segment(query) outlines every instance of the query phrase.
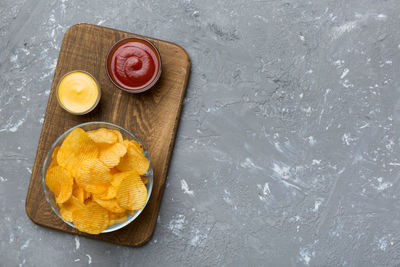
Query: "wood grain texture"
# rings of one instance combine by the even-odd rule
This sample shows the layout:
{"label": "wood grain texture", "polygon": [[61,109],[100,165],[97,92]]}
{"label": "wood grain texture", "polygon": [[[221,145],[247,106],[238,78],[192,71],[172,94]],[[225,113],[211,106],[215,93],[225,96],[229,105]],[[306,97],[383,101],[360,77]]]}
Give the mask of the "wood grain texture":
{"label": "wood grain texture", "polygon": [[[106,73],[105,63],[107,54],[110,48],[116,41],[129,36],[138,36],[133,34],[99,26],[86,24],[79,24],[71,27],[65,34],[55,72],[38,146],[26,200],[26,212],[30,219],[37,224],[66,232],[85,236],[127,246],[141,246],[150,239],[155,227],[177,129],[183,100],[190,72],[190,59],[185,50],[176,44],[147,37],[143,37],[153,42],[160,52],[162,61],[162,75],[156,86],[147,92],[135,95],[124,92],[115,87],[109,79]],[[70,128],[78,124],[89,121],[100,121],[111,122],[121,126],[132,132],[140,139],[150,155],[154,172],[154,186],[150,200],[143,212],[135,221],[122,229],[111,233],[96,235],[90,235],[77,231],[61,221],[52,211],[44,196],[42,185],[42,168],[46,154],[57,137]],[[57,103],[56,94],[56,86],[63,75],[71,70],[83,70],[92,74],[98,81],[102,90],[102,97],[96,109],[88,114],[81,116],[72,115],[63,110]]]}

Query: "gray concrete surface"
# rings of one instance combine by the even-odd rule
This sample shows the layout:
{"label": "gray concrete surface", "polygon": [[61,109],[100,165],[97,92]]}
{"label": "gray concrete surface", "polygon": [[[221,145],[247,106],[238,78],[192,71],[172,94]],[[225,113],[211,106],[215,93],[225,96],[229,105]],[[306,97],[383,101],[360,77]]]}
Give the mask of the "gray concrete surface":
{"label": "gray concrete surface", "polygon": [[[400,266],[400,214],[399,210],[400,148],[400,75],[399,0],[362,0],[358,1],[338,0],[201,1],[181,0],[153,1],[1,0],[0,8],[0,266],[7,266],[272,266]],[[33,224],[25,214],[24,202],[49,91],[63,35],[69,26],[82,22],[93,23],[175,42],[185,47],[192,59],[192,72],[156,230],[150,242],[142,248],[128,248],[49,230]]]}

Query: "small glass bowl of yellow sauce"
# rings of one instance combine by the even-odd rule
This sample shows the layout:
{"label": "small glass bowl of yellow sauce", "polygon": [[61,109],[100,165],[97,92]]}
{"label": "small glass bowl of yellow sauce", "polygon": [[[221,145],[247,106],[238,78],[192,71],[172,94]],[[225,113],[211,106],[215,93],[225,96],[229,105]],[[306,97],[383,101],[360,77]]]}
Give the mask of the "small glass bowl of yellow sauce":
{"label": "small glass bowl of yellow sauce", "polygon": [[95,108],[99,102],[101,95],[101,90],[99,85],[96,79],[89,73],[85,71],[80,70],[76,70],[67,73],[61,78],[57,86],[57,98],[58,102],[63,109],[72,114],[76,115],[80,115],[87,114]]}

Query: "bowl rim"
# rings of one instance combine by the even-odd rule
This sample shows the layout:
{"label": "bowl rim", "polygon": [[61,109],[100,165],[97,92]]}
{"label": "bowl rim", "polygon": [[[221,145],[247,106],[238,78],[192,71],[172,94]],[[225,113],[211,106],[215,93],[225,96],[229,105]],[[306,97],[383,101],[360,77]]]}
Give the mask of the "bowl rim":
{"label": "bowl rim", "polygon": [[108,228],[101,232],[101,234],[106,233],[113,232],[122,228],[128,225],[136,219],[140,215],[147,205],[151,196],[152,191],[154,182],[153,171],[152,164],[149,156],[147,151],[139,139],[132,133],[126,129],[118,125],[108,122],[96,121],[79,124],[69,129],[62,134],[54,141],[46,155],[42,168],[42,185],[45,197],[50,207],[55,214],[65,223],[70,226],[79,231],[74,225],[73,223],[64,220],[59,213],[55,209],[51,203],[48,195],[48,191],[47,186],[45,183],[45,177],[47,169],[46,167],[49,159],[51,159],[53,150],[62,138],[63,138],[73,130],[87,125],[106,125],[110,126],[115,127],[125,132],[141,145],[143,149],[143,153],[149,161],[150,164],[148,172],[143,176],[147,177],[151,177],[152,181],[149,185],[147,192],[147,198],[144,206],[139,210],[135,211],[133,215],[125,221],[119,224],[115,224],[115,228],[109,230]]}
{"label": "bowl rim", "polygon": [[[153,43],[153,42],[144,38],[140,37],[139,37],[129,36],[131,37],[126,37],[119,40],[112,45],[107,54],[105,67],[106,69],[107,77],[108,75],[110,81],[118,88],[126,92],[135,94],[144,92],[150,89],[157,83],[160,78],[162,71],[162,62],[160,53],[158,49]],[[121,84],[114,80],[113,76],[110,72],[109,67],[108,68],[111,58],[111,57],[117,48],[123,44],[123,43],[131,41],[136,41],[134,40],[138,40],[142,41],[151,47],[155,52],[157,56],[158,60],[158,72],[156,76],[151,83],[144,87],[137,89],[132,90],[127,87],[125,87]]]}
{"label": "bowl rim", "polygon": [[[97,80],[92,74],[86,71],[77,69],[78,70],[73,70],[66,73],[62,76],[57,84],[56,89],[56,97],[59,104],[64,110],[71,114],[76,115],[84,115],[92,111],[96,108],[100,101],[102,92],[101,93],[101,88],[98,81]],[[82,73],[89,75],[95,82],[97,87],[98,95],[96,100],[92,107],[85,111],[81,112],[74,112],[66,108],[62,103],[59,97],[59,87],[64,78],[70,74],[79,72]]]}

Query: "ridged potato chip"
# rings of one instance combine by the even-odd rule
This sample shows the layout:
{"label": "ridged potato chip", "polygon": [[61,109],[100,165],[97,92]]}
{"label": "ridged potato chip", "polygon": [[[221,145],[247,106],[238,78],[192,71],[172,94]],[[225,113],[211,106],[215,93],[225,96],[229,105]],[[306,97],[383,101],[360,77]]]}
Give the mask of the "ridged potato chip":
{"label": "ridged potato chip", "polygon": [[126,215],[126,214],[125,212],[119,213],[109,212],[109,219],[112,220],[118,219]]}
{"label": "ridged potato chip", "polygon": [[111,185],[115,188],[118,190],[116,191],[118,191],[122,182],[126,177],[136,175],[136,172],[134,171],[128,171],[124,172],[121,172],[114,174],[111,181]]}
{"label": "ridged potato chip", "polygon": [[56,146],[53,151],[51,159],[51,163],[49,167],[50,168],[54,166],[57,166],[58,164],[57,159],[57,155],[60,148],[59,146]]}
{"label": "ridged potato chip", "polygon": [[85,190],[77,184],[75,182],[73,185],[73,190],[72,195],[78,199],[81,203],[84,203],[85,199]]}
{"label": "ridged potato chip", "polygon": [[100,160],[96,158],[97,159],[89,159],[82,161],[79,167],[76,172],[75,181],[87,191],[92,193],[99,194],[103,193],[107,190],[108,184],[112,179],[112,176],[108,167],[105,166]]}
{"label": "ridged potato chip", "polygon": [[127,143],[127,152],[124,157],[122,157],[118,166],[116,167],[121,171],[128,171],[132,170],[136,171],[139,175],[143,175],[146,174],[149,168],[150,164],[148,160],[145,156],[140,150],[140,146],[136,141],[132,140]]}
{"label": "ridged potato chip", "polygon": [[76,228],[81,231],[91,234],[99,234],[107,228],[109,224],[109,211],[93,201],[91,201],[83,208],[74,210],[72,213],[72,220]]}
{"label": "ridged potato chip", "polygon": [[118,135],[112,130],[103,128],[99,128],[99,129],[87,132],[90,138],[95,142],[99,144],[113,144],[117,142],[118,140]]}
{"label": "ridged potato chip", "polygon": [[121,207],[130,210],[139,210],[145,205],[147,197],[147,190],[141,179],[139,175],[135,173],[131,175],[127,175],[122,181],[117,194],[116,198]]}
{"label": "ridged potato chip", "polygon": [[112,175],[117,173],[120,172],[116,167],[113,168],[112,169],[111,167],[110,172]]}
{"label": "ridged potato chip", "polygon": [[63,203],[67,201],[71,197],[73,188],[73,179],[68,170],[60,166],[55,166],[48,169],[45,179],[46,184],[56,197],[56,203]]}
{"label": "ridged potato chip", "polygon": [[112,168],[118,165],[120,161],[121,157],[122,157],[127,153],[127,149],[123,144],[119,143],[115,143],[115,144],[110,145],[100,150],[99,157],[99,158],[108,168]]}
{"label": "ridged potato chip", "polygon": [[122,216],[122,217],[114,219],[110,219],[109,222],[109,226],[111,226],[115,224],[121,223],[127,220],[127,216],[125,215]]}
{"label": "ridged potato chip", "polygon": [[148,182],[148,178],[146,177],[141,177],[143,184],[145,184],[145,186]]}
{"label": "ridged potato chip", "polygon": [[72,212],[77,209],[80,209],[85,207],[83,203],[74,196],[70,196],[72,197],[67,201],[64,203],[60,204],[60,214],[63,219],[69,222],[72,222]]}
{"label": "ridged potato chip", "polygon": [[53,193],[56,197],[60,194],[61,186],[59,182],[58,175],[59,177],[60,172],[58,168],[63,168],[59,166],[55,166],[50,168],[49,168],[46,173],[45,179],[45,183],[47,186]]}
{"label": "ridged potato chip", "polygon": [[88,192],[84,190],[84,199],[85,201],[91,197],[92,193]]}
{"label": "ridged potato chip", "polygon": [[88,194],[90,194],[88,198],[86,199],[90,199],[90,195],[91,196],[94,194],[104,194],[107,190],[109,186],[108,184],[87,184],[84,186],[83,187]]}
{"label": "ridged potato chip", "polygon": [[94,196],[93,199],[96,202],[101,206],[110,211],[116,213],[120,213],[125,212],[125,209],[121,207],[120,206],[115,198],[114,199],[104,200],[99,199]]}
{"label": "ridged potato chip", "polygon": [[124,140],[122,135],[119,130],[110,130],[113,132],[117,135],[118,141],[116,142],[122,143],[123,141]]}
{"label": "ridged potato chip", "polygon": [[117,193],[117,189],[114,186],[110,185],[104,193],[100,194],[95,194],[94,197],[98,199],[105,200],[107,200],[115,198]]}
{"label": "ridged potato chip", "polygon": [[67,169],[75,176],[77,168],[80,164],[80,163],[86,159],[94,159],[98,157],[99,150],[95,143],[82,128],[77,128],[70,132],[62,144],[57,154],[57,160],[58,164]]}
{"label": "ridged potato chip", "polygon": [[142,153],[143,153],[143,148],[138,142],[134,140],[129,140],[131,141],[128,141],[130,145],[132,145],[135,149],[137,152]]}

